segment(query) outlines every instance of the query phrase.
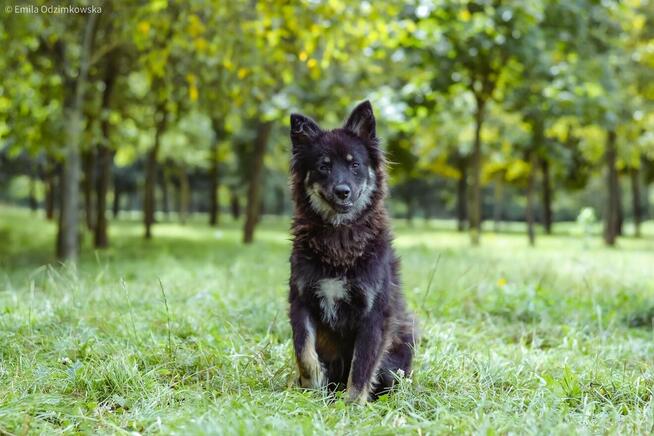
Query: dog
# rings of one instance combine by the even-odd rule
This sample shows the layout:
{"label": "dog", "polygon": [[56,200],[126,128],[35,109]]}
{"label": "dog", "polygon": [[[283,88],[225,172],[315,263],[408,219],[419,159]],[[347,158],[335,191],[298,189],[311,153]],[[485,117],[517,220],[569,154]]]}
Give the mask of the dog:
{"label": "dog", "polygon": [[384,202],[387,191],[386,180],[386,161],[376,134],[376,122],[370,101],[365,101],[354,109],[341,129],[323,130],[311,118],[295,113],[290,116],[290,137],[292,145],[290,172],[290,182],[294,204],[289,302],[289,314],[300,384],[303,388],[326,389],[330,392],[346,390],[346,400],[355,403],[364,403],[390,391],[397,375],[410,374],[416,336],[414,317],[407,309],[399,281],[399,263],[392,246],[392,235]]}

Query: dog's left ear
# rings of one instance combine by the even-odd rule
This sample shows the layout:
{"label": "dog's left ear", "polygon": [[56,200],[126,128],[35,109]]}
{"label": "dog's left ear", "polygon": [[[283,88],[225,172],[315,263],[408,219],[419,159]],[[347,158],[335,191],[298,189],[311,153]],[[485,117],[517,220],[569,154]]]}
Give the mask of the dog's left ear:
{"label": "dog's left ear", "polygon": [[367,100],[366,100],[355,107],[345,124],[344,128],[354,133],[358,136],[366,140],[372,140],[376,139],[376,123],[371,103]]}
{"label": "dog's left ear", "polygon": [[290,135],[294,151],[298,148],[312,144],[320,135],[322,131],[315,121],[310,118],[300,114],[293,113],[290,117]]}

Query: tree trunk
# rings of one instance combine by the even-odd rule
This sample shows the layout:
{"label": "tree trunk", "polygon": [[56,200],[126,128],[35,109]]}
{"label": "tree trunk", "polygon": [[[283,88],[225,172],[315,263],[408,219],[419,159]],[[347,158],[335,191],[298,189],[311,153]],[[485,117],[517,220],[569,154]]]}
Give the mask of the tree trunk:
{"label": "tree trunk", "polygon": [[212,126],[215,137],[213,146],[210,152],[209,161],[209,175],[210,179],[209,196],[209,222],[211,226],[215,226],[219,224],[220,216],[219,185],[219,142],[224,131],[224,125],[221,119],[216,118],[212,120]]}
{"label": "tree trunk", "polygon": [[170,181],[169,170],[168,165],[164,165],[162,169],[161,187],[162,197],[162,208],[164,213],[168,218],[170,210],[170,194],[169,189]]}
{"label": "tree trunk", "polygon": [[472,156],[472,166],[471,189],[469,213],[469,227],[472,246],[479,246],[481,231],[481,220],[482,206],[481,185],[482,156],[481,147],[481,130],[483,125],[485,101],[477,96],[476,101],[474,145]]}
{"label": "tree trunk", "polygon": [[501,223],[504,211],[504,186],[503,179],[504,177],[501,173],[497,178],[495,182],[494,191],[494,204],[493,211],[494,231],[499,233],[500,229],[500,223]]}
{"label": "tree trunk", "polygon": [[526,197],[527,201],[526,212],[526,216],[527,232],[530,246],[535,246],[535,236],[534,223],[535,219],[534,206],[534,187],[535,183],[536,161],[535,153],[532,150],[529,154],[530,170],[528,176]]}
{"label": "tree trunk", "polygon": [[216,139],[210,152],[209,187],[209,224],[212,226],[217,226],[219,222],[219,209],[218,186],[218,139]]}
{"label": "tree trunk", "polygon": [[179,189],[178,202],[178,213],[179,219],[181,224],[186,224],[188,216],[189,211],[190,189],[189,181],[188,176],[186,169],[186,165],[182,163],[178,168]]}
{"label": "tree trunk", "polygon": [[29,180],[29,191],[28,198],[30,210],[34,213],[36,212],[38,206],[36,198],[36,195],[35,190],[36,192],[35,183],[36,183],[35,179],[35,175],[31,174],[30,173]]}
{"label": "tree trunk", "polygon": [[269,136],[272,129],[272,122],[268,121],[259,124],[257,128],[257,132],[254,145],[253,156],[253,161],[249,183],[247,196],[246,217],[244,225],[243,242],[248,244],[253,242],[255,227],[258,219],[261,200],[261,187],[264,165],[263,167],[265,153]]}
{"label": "tree trunk", "polygon": [[106,216],[107,200],[106,200],[110,179],[113,160],[113,154],[110,148],[110,132],[109,113],[111,106],[111,99],[116,79],[116,58],[114,53],[111,53],[107,60],[104,77],[104,87],[102,97],[102,106],[101,126],[102,140],[97,147],[97,164],[98,173],[95,187],[96,201],[96,210],[94,240],[94,246],[97,248],[106,248],[108,245],[107,221]]}
{"label": "tree trunk", "polygon": [[67,143],[62,175],[61,204],[59,219],[59,224],[56,248],[58,259],[76,261],[79,253],[79,235],[78,231],[79,213],[79,197],[80,159],[79,150],[81,137],[84,96],[89,65],[92,38],[98,14],[89,14],[87,18],[80,57],[80,64],[79,73],[76,78],[74,84],[67,87],[68,92],[74,93],[65,106],[65,114],[67,121],[67,128],[66,137]]}
{"label": "tree trunk", "polygon": [[53,168],[49,168],[46,170],[45,189],[45,211],[47,220],[53,220],[54,216],[55,200],[57,172],[55,165]]}
{"label": "tree trunk", "polygon": [[80,161],[79,150],[81,114],[78,108],[72,107],[67,112],[68,125],[66,155],[61,175],[61,185],[58,234],[57,239],[57,257],[62,260],[76,261],[78,257],[79,245],[78,223],[79,219],[79,197]]}
{"label": "tree trunk", "polygon": [[115,220],[118,216],[120,211],[120,203],[121,191],[119,187],[114,183],[114,188],[113,209],[113,217]]}
{"label": "tree trunk", "polygon": [[[159,147],[158,139],[155,139],[155,144],[151,150],[147,153],[146,164],[146,169],[144,191],[144,202],[143,207],[145,231],[145,238],[150,240],[152,236],[151,228],[154,223],[155,205],[155,186],[156,182],[157,160],[158,149]],[[156,134],[154,135],[157,137],[160,135]]]}
{"label": "tree trunk", "polygon": [[650,200],[649,202],[650,185],[649,181],[646,176],[645,166],[649,164],[647,158],[641,155],[640,162],[640,168],[642,187],[642,195],[640,196],[641,202],[641,217],[643,221],[646,221],[650,216]]}
{"label": "tree trunk", "polygon": [[151,239],[152,235],[151,228],[155,221],[155,192],[157,176],[157,162],[161,139],[161,137],[166,127],[167,119],[167,111],[164,102],[159,102],[156,112],[157,119],[155,127],[155,131],[154,144],[147,154],[144,193],[144,200],[143,209],[144,213],[145,239]]}
{"label": "tree trunk", "polygon": [[234,189],[232,189],[230,195],[231,193],[230,205],[231,213],[234,220],[238,220],[240,217],[241,211],[241,207],[239,198],[237,194]]}
{"label": "tree trunk", "polygon": [[[107,145],[102,144],[98,146],[97,155],[99,172],[97,177],[96,186],[96,219],[94,233],[94,246],[97,248],[106,248],[108,244],[107,221],[106,216],[107,200],[106,200],[109,184],[111,170],[113,158],[113,154]],[[104,138],[108,141],[108,135]]]}
{"label": "tree trunk", "polygon": [[617,195],[618,216],[617,233],[618,236],[623,236],[624,212],[623,204],[622,199],[622,191],[620,183],[620,174],[618,173],[616,185]]}
{"label": "tree trunk", "polygon": [[618,176],[616,166],[617,155],[616,142],[616,134],[615,130],[610,130],[607,134],[607,138],[605,156],[605,161],[607,168],[607,201],[604,222],[604,239],[606,244],[610,246],[614,246],[617,238],[619,219],[619,211]]}
{"label": "tree trunk", "polygon": [[415,213],[415,201],[411,191],[411,187],[407,185],[405,195],[405,202],[407,207],[407,211],[406,218],[408,226],[413,226],[413,221]]}
{"label": "tree trunk", "polygon": [[552,193],[550,175],[550,165],[547,158],[542,158],[541,161],[542,183],[542,194],[543,216],[543,225],[546,234],[550,235],[552,232],[553,215],[552,210]]}
{"label": "tree trunk", "polygon": [[642,217],[643,221],[647,221],[650,217],[654,217],[654,214],[651,213],[650,200],[649,201],[650,193],[650,187],[648,183],[644,182],[642,187],[643,193],[641,197],[641,202],[642,200],[641,207]]}
{"label": "tree trunk", "polygon": [[467,160],[464,156],[459,156],[458,161],[458,168],[460,173],[460,177],[457,182],[457,228],[459,232],[463,232],[465,230],[467,217],[467,175]]}
{"label": "tree trunk", "polygon": [[82,153],[83,179],[82,183],[86,226],[87,226],[88,230],[94,231],[94,218],[93,195],[93,189],[95,158],[92,150],[87,150]]}
{"label": "tree trunk", "polygon": [[640,172],[639,168],[633,167],[630,170],[630,175],[632,191],[632,201],[633,217],[635,232],[635,237],[641,237],[642,209],[641,199],[640,178]]}

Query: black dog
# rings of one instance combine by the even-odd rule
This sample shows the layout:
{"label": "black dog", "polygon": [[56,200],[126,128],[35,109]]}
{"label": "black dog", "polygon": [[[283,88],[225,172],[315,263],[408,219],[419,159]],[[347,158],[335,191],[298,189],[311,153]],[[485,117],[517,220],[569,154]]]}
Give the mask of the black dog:
{"label": "black dog", "polygon": [[413,317],[407,311],[399,283],[399,262],[391,246],[392,238],[384,202],[386,191],[385,159],[376,136],[374,115],[370,103],[366,100],[354,109],[343,128],[324,131],[308,117],[292,113],[290,119],[292,148],[291,179],[295,208],[292,227],[293,241],[290,286],[290,318],[301,387],[313,388],[347,389],[349,401],[364,402],[389,391],[394,384],[394,373],[406,374],[410,372],[415,338]]}

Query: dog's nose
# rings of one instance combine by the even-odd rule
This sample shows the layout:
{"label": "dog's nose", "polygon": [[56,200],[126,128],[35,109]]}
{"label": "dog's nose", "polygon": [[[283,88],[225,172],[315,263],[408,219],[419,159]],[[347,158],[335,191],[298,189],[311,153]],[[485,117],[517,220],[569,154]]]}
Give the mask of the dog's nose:
{"label": "dog's nose", "polygon": [[349,198],[351,194],[351,190],[349,186],[345,184],[340,184],[334,187],[334,192],[337,197],[342,200],[345,200]]}

